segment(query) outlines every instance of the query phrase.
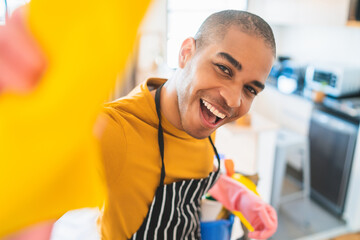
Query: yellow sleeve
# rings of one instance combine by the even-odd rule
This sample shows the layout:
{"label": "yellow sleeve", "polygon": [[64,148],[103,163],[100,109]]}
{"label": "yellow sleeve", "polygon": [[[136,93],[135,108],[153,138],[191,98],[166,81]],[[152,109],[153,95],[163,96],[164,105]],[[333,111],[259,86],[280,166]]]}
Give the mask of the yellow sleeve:
{"label": "yellow sleeve", "polygon": [[49,61],[48,68],[38,88],[30,94],[21,96],[8,94],[0,95],[0,237],[37,222],[57,218],[70,209],[98,206],[103,203],[105,188],[99,177],[100,166],[98,147],[92,132],[93,125],[102,103],[106,100],[115,83],[116,75],[123,70],[127,58],[132,48],[137,28],[150,0],[125,1],[113,0],[99,1],[79,0],[75,1],[65,0],[58,1],[32,0],[29,7],[29,27],[43,48]]}
{"label": "yellow sleeve", "polygon": [[120,179],[125,168],[124,166],[126,159],[127,146],[125,133],[123,127],[121,123],[121,117],[116,113],[114,109],[110,108],[105,108],[103,112],[100,116],[104,125],[102,133],[100,139],[100,150],[102,158],[102,164],[104,171],[104,178],[107,185],[116,185],[116,182]]}

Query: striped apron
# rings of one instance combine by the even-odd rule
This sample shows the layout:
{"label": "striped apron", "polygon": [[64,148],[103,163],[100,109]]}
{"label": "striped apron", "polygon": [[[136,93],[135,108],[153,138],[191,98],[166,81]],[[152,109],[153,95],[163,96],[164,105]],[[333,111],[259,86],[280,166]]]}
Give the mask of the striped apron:
{"label": "striped apron", "polygon": [[[158,141],[162,163],[160,182],[146,217],[137,232],[130,238],[135,240],[142,239],[162,239],[166,240],[189,239],[201,239],[200,226],[200,204],[201,198],[211,187],[216,181],[219,174],[219,166],[216,172],[211,172],[207,178],[186,180],[165,185],[164,184],[165,173],[164,158],[164,147],[163,132],[161,123],[160,106],[160,96],[162,85],[157,89],[155,96],[156,109],[159,120]],[[220,159],[215,147],[210,137],[208,138],[213,148],[218,161],[220,167]]]}

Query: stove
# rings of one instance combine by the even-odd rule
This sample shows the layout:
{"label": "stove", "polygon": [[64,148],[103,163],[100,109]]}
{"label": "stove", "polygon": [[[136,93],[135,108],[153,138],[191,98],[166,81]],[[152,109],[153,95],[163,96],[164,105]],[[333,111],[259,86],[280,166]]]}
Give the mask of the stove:
{"label": "stove", "polygon": [[323,102],[324,107],[343,114],[356,120],[360,120],[360,97],[355,97],[339,99],[328,97],[326,97]]}

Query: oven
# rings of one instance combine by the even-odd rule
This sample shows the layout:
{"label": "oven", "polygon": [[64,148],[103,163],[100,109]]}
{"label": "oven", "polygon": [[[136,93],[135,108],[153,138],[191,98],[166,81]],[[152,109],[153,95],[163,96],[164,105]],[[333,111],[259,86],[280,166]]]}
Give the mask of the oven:
{"label": "oven", "polygon": [[342,115],[329,110],[319,105],[314,108],[311,119],[309,132],[310,146],[311,198],[319,203],[335,215],[341,217],[343,213],[351,170],[356,141],[359,122],[356,120],[347,118]]}

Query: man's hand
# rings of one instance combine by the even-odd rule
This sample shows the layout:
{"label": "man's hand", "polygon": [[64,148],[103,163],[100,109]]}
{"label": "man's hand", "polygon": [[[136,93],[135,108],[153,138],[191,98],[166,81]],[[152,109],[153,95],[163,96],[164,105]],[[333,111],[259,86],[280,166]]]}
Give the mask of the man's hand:
{"label": "man's hand", "polygon": [[238,182],[225,175],[221,175],[219,179],[213,187],[209,190],[210,195],[223,204],[225,208],[231,211],[238,211],[242,213],[244,217],[248,220],[255,230],[255,231],[249,233],[249,238],[260,239],[266,239],[272,236],[275,232],[277,228],[277,215],[275,210],[271,206],[266,203],[260,198],[245,187],[245,186]]}
{"label": "man's hand", "polygon": [[25,21],[26,13],[26,7],[22,7],[15,11],[5,26],[0,26],[0,94],[5,91],[25,93],[33,89],[37,84],[46,66],[46,61],[44,56],[38,45],[28,29]]}

